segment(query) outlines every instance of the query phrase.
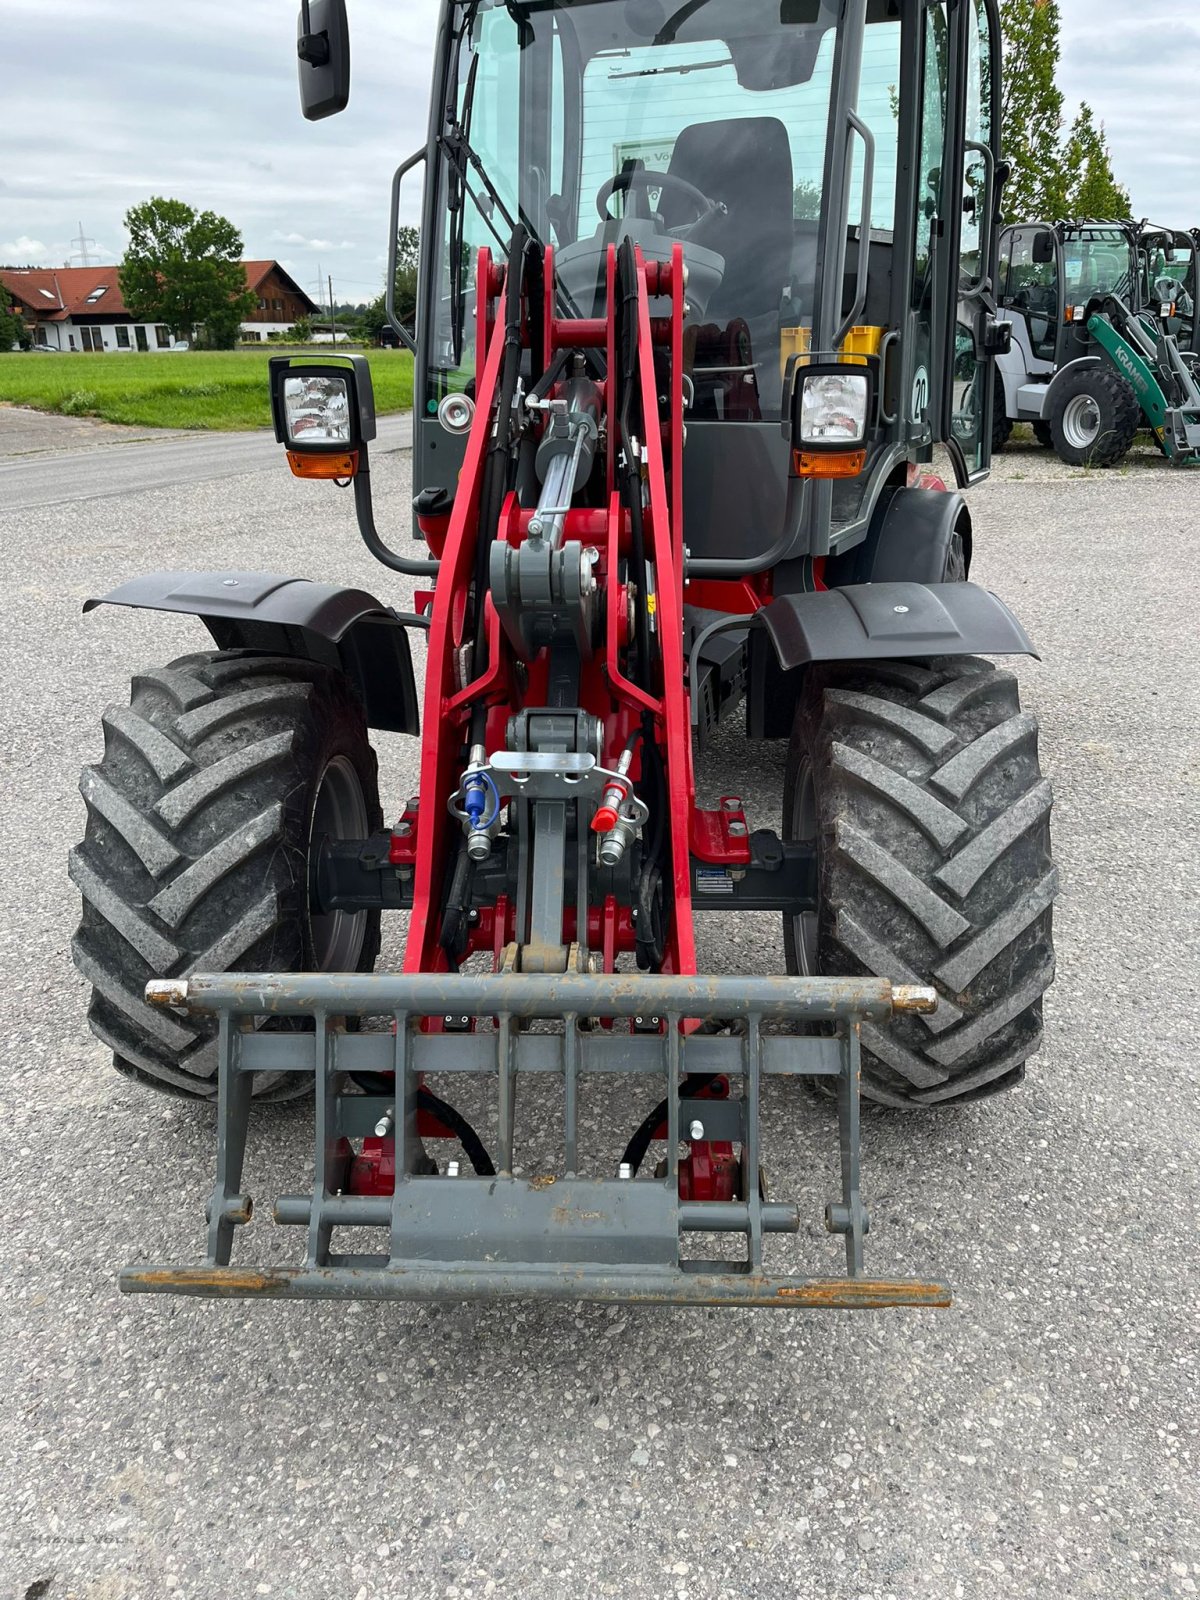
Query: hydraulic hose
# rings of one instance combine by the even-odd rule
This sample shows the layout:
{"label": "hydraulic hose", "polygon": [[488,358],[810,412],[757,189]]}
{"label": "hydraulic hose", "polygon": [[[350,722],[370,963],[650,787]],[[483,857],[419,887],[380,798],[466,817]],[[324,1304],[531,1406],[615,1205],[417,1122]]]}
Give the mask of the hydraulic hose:
{"label": "hydraulic hose", "polygon": [[651,693],[649,629],[647,606],[647,582],[640,469],[633,453],[632,414],[636,401],[637,331],[637,310],[638,300],[635,256],[632,241],[627,238],[619,250],[617,281],[619,301],[617,312],[621,386],[618,401],[618,425],[625,464],[621,477],[626,507],[630,517],[631,563],[638,600],[634,615],[634,638],[637,660],[634,677],[641,676],[641,686]]}
{"label": "hydraulic hose", "polygon": [[477,1175],[489,1177],[495,1176],[496,1169],[481,1139],[472,1126],[456,1109],[436,1096],[423,1084],[417,1091],[417,1108],[434,1116],[458,1138]]}
{"label": "hydraulic hose", "polygon": [[[477,1174],[481,1176],[494,1176],[496,1169],[480,1137],[464,1116],[422,1084],[417,1088],[416,1105],[418,1112],[423,1111],[434,1117],[458,1139]],[[358,1087],[369,1095],[386,1095],[393,1091],[394,1078],[380,1074],[359,1073],[349,1075]]]}
{"label": "hydraulic hose", "polygon": [[520,375],[523,277],[528,236],[523,226],[517,226],[510,245],[505,286],[505,347],[497,405],[497,425],[489,451],[481,499],[474,569],[473,662],[475,676],[481,674],[485,667],[486,633],[484,622],[484,597],[487,592],[491,546],[495,539],[506,493],[508,489],[512,408]]}
{"label": "hydraulic hose", "polygon": [[[668,1103],[664,1098],[649,1114],[631,1138],[622,1156],[622,1165],[629,1165],[633,1177],[637,1174],[658,1128],[667,1119]],[[697,1097],[720,1075],[699,1074],[686,1076],[679,1088],[679,1099]]]}

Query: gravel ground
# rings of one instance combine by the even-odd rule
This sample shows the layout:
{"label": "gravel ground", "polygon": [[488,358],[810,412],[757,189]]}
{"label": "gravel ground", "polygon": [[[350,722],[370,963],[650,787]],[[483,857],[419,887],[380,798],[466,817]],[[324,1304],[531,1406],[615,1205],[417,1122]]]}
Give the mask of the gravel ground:
{"label": "gravel ground", "polygon": [[[9,1197],[0,1317],[0,1596],[87,1600],[234,1600],[263,1594],[305,1600],[664,1597],[674,1600],[983,1600],[1189,1596],[1200,1581],[1196,1437],[1198,1091],[1195,909],[1200,892],[1196,480],[1143,453],[1123,471],[1081,476],[1031,446],[1014,445],[975,501],[977,577],[1010,600],[1044,653],[1019,669],[1057,791],[1056,842],[1065,885],[1058,918],[1059,978],[1048,1002],[1046,1043],[1024,1089],[1000,1102],[922,1118],[866,1116],[865,1182],[875,1219],[868,1255],[876,1270],[948,1279],[957,1293],[952,1311],[813,1315],[556,1307],[253,1306],[117,1297],[115,1271],[127,1259],[195,1259],[211,1157],[212,1113],[155,1097],[115,1077],[88,1031],[67,948],[78,910],[64,856],[83,826],[76,771],[100,751],[99,711],[125,694],[130,671],[206,644],[189,620],[104,611],[82,620],[82,599],[144,569],[188,565],[281,567],[406,598],[357,545],[348,498],[277,471],[0,514],[8,567],[3,814],[9,849],[0,935],[7,991],[0,1139]],[[832,1175],[834,1120],[797,1085],[773,1085],[765,1115],[773,1188],[811,1199],[812,1223],[795,1246],[819,1267],[830,1249],[815,1224]],[[737,787],[756,820],[776,822],[783,751],[743,745],[731,731],[701,775],[706,796]],[[773,920],[756,918],[739,937],[704,932],[704,959],[725,971],[777,969],[782,957]],[[309,1118],[297,1109],[262,1113],[258,1188],[301,1160]],[[409,458],[394,451],[374,463],[381,523],[403,524]],[[391,738],[383,750],[385,792],[394,802],[412,787],[413,751]],[[552,1127],[548,1108],[534,1105],[535,1140]],[[632,1100],[607,1135],[623,1139]]]}

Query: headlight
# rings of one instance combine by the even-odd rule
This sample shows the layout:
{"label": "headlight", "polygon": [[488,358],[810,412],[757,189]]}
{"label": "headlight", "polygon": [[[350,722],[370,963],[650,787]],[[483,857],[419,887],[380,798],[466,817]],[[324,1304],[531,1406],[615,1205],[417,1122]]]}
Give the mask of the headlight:
{"label": "headlight", "polygon": [[360,449],[376,436],[373,390],[366,357],[356,354],[321,363],[287,356],[273,357],[269,363],[272,414],[277,440],[288,448],[289,465],[298,476],[344,479],[358,472]]}
{"label": "headlight", "polygon": [[853,449],[861,444],[866,436],[870,395],[870,382],[868,373],[848,371],[805,374],[802,383],[798,437],[796,441],[800,448]]}
{"label": "headlight", "polygon": [[321,376],[287,376],[283,384],[284,419],[287,436],[292,444],[307,447],[314,445],[350,445],[351,429],[347,379],[343,377]]}
{"label": "headlight", "polygon": [[879,362],[876,356],[865,356],[839,360],[814,360],[789,366],[790,398],[790,431],[793,476],[834,478],[858,476],[865,464],[869,437],[875,423]]}

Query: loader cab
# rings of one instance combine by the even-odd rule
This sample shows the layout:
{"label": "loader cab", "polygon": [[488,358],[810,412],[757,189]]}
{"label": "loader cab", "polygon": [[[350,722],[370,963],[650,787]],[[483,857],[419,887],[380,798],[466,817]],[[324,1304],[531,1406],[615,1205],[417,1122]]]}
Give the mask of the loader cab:
{"label": "loader cab", "polygon": [[[766,557],[791,522],[815,556],[858,543],[881,492],[945,441],[964,483],[989,466],[991,374],[984,327],[993,279],[999,25],[994,0],[548,0],[476,0],[444,7],[426,160],[415,409],[416,486],[453,485],[464,438],[444,426],[446,396],[472,391],[476,367],[474,275],[482,249],[503,261],[516,222],[553,251],[560,315],[603,318],[607,246],[630,236],[648,258],[666,259],[679,241],[689,273],[685,380],[690,403],[684,486],[690,547],[695,560]],[[844,482],[795,485],[785,430],[793,371],[821,356],[873,366],[878,399],[865,470]]]}
{"label": "loader cab", "polygon": [[1183,350],[1196,350],[1196,286],[1195,241],[1187,231],[1142,224],[1137,232],[1138,309],[1150,318],[1156,327],[1172,335]]}
{"label": "loader cab", "polygon": [[1086,312],[1090,301],[1110,294],[1136,306],[1138,258],[1131,232],[1122,224],[1098,221],[1079,224],[1024,223],[1006,228],[1000,237],[997,297],[1002,313],[1012,320],[1014,345],[1022,371],[1034,380],[1050,378],[1057,370],[1091,351]]}

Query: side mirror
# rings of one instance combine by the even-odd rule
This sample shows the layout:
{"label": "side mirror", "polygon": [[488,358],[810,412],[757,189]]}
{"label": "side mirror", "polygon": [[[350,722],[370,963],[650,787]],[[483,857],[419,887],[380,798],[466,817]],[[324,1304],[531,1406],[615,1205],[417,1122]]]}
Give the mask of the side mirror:
{"label": "side mirror", "polygon": [[345,0],[302,0],[298,23],[297,46],[300,99],[303,116],[309,120],[318,120],[341,112],[348,105],[350,86],[350,61],[349,34]]}
{"label": "side mirror", "polygon": [[996,319],[984,310],[977,319],[976,328],[976,348],[980,355],[993,357],[1006,356],[1011,353],[1013,326],[1012,321]]}
{"label": "side mirror", "polygon": [[1037,265],[1049,265],[1054,264],[1056,257],[1056,237],[1054,233],[1044,229],[1035,235],[1033,243],[1033,262]]}
{"label": "side mirror", "polygon": [[296,477],[346,479],[358,474],[360,449],[376,436],[375,406],[369,365],[364,355],[352,355],[335,362],[318,363],[286,356],[271,357],[269,368],[272,415],[276,439],[287,447],[289,464]]}

